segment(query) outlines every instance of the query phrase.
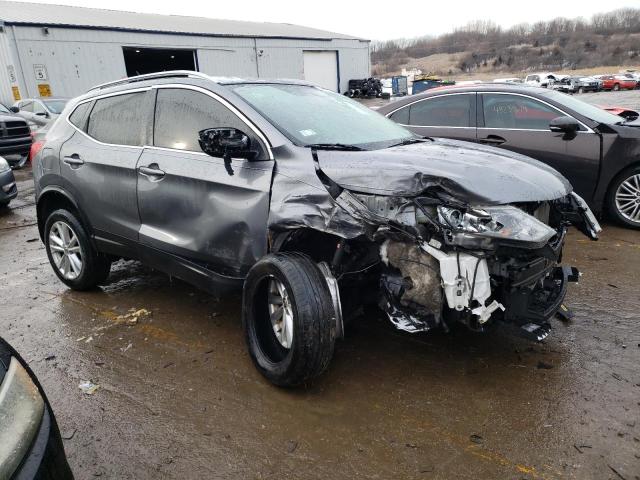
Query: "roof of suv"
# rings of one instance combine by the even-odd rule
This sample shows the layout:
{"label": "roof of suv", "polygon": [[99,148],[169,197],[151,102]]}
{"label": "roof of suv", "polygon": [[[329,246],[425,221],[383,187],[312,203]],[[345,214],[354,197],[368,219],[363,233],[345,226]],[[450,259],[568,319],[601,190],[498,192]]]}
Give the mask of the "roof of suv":
{"label": "roof of suv", "polygon": [[[197,71],[176,70],[142,75],[120,79],[95,86],[88,90],[87,94],[95,94],[96,91],[109,90],[116,87],[128,87],[135,88],[164,83],[168,81],[176,82],[182,79],[202,80],[211,82],[221,85],[227,85],[249,83],[258,84],[289,84],[314,86],[314,84],[301,80],[295,79],[265,79],[249,78],[231,77],[211,76]],[[120,90],[125,90],[128,88],[121,88]]]}

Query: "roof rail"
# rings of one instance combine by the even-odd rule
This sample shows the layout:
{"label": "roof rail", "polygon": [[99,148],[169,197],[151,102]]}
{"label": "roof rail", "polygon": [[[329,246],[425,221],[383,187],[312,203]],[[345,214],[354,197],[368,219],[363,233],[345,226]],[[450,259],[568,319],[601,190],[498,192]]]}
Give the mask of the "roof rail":
{"label": "roof rail", "polygon": [[88,90],[90,91],[97,90],[115,86],[154,79],[178,77],[189,77],[207,79],[211,78],[207,75],[200,72],[185,70],[176,70],[174,71],[166,71],[140,75],[126,78],[97,85]]}

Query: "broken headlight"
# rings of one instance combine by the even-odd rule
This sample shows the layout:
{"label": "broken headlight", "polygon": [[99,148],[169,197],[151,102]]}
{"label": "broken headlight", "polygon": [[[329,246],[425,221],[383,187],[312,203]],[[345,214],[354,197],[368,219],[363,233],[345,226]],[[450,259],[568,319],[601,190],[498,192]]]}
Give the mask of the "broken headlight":
{"label": "broken headlight", "polygon": [[442,206],[438,206],[438,220],[448,231],[445,240],[452,244],[469,248],[490,248],[496,240],[528,248],[539,248],[545,245],[556,233],[554,229],[514,206],[505,205],[464,209]]}

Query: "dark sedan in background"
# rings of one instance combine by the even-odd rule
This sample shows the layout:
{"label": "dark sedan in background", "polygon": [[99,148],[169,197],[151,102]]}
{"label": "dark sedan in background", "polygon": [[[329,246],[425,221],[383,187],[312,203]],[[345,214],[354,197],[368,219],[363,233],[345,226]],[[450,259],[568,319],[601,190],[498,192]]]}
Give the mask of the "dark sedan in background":
{"label": "dark sedan in background", "polygon": [[640,228],[640,121],[631,122],[568,95],[552,90],[534,87],[502,84],[478,84],[464,87],[444,87],[393,102],[379,109],[380,113],[424,136],[444,137],[486,144],[514,151],[537,159],[555,168],[569,180],[578,194],[582,196],[597,213],[607,212],[616,220],[629,227]]}
{"label": "dark sedan in background", "polygon": [[23,480],[72,480],[73,476],[67,462],[59,430],[49,403],[35,376],[26,363],[10,345],[0,338],[0,479]]}

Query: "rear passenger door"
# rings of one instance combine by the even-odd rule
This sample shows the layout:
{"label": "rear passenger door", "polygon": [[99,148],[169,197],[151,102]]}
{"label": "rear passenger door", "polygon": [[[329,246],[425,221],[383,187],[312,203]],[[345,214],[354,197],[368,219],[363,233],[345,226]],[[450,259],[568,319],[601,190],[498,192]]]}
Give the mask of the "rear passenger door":
{"label": "rear passenger door", "polygon": [[[274,163],[264,137],[238,111],[219,96],[198,87],[176,86],[158,86],[157,93],[153,146],[146,148],[138,162],[138,203],[141,221],[140,236],[141,244],[203,264],[216,272],[233,276],[243,276],[253,264],[267,252],[267,222],[269,207],[269,194]],[[228,170],[223,159],[210,156],[202,152],[198,140],[201,129],[229,127],[241,129],[261,152],[255,160],[231,159],[232,172]]]}
{"label": "rear passenger door", "polygon": [[475,113],[476,103],[476,93],[456,93],[439,95],[425,98],[402,108],[392,113],[389,118],[407,127],[416,133],[423,136],[442,137],[471,141],[476,141]]}
{"label": "rear passenger door", "polygon": [[152,122],[153,106],[150,89],[143,89],[99,98],[79,105],[70,116],[69,120],[76,130],[73,136],[62,145],[60,154],[61,172],[92,226],[95,235],[106,244],[126,245],[138,241],[139,219],[136,192],[137,175],[136,165],[148,137]]}

